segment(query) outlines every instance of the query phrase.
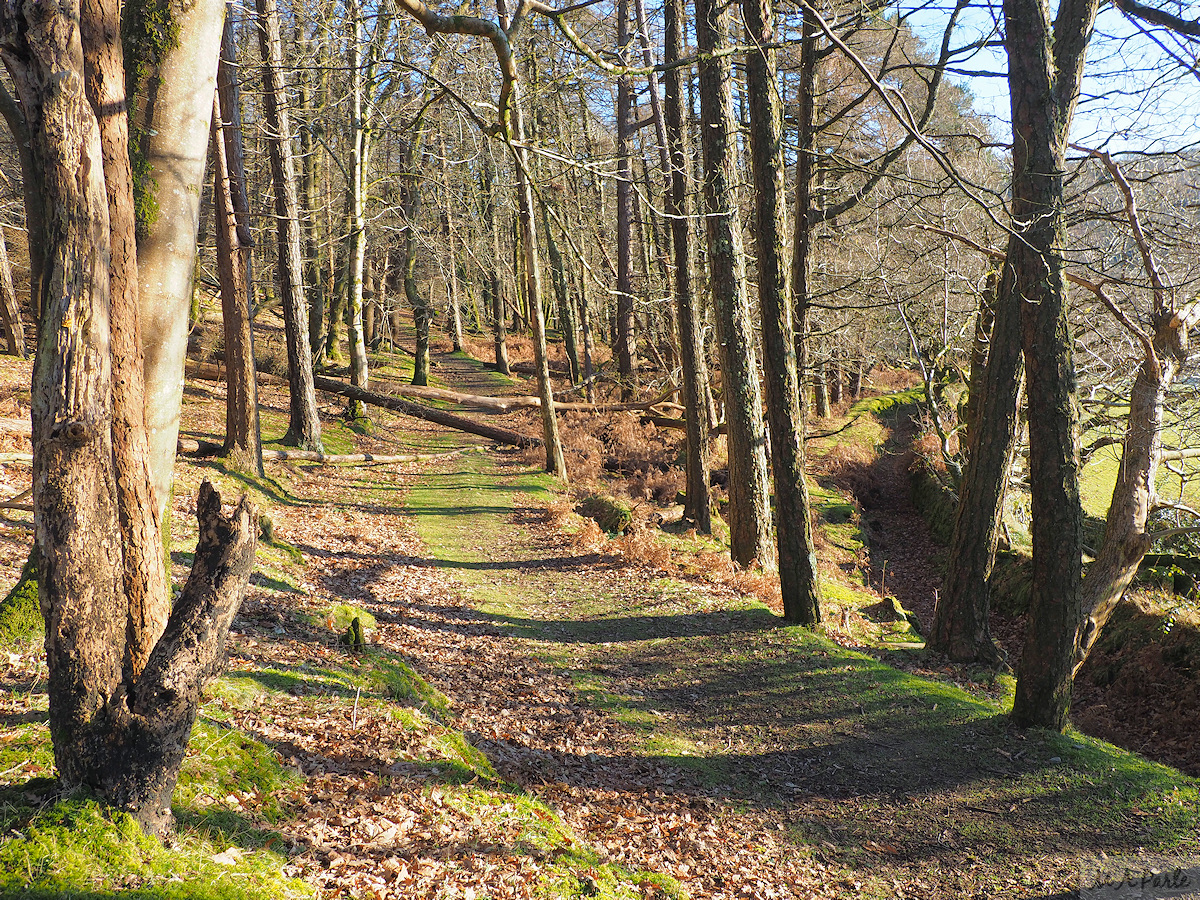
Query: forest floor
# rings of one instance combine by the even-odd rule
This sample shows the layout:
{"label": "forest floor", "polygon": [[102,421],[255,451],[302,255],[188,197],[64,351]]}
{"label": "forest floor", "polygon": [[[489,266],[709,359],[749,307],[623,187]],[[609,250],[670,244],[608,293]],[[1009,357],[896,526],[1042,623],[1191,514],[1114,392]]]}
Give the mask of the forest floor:
{"label": "forest floor", "polygon": [[[464,435],[373,411],[375,426],[346,423],[325,407],[327,451],[454,453],[421,463],[359,467],[268,463],[268,478],[236,473],[217,461],[180,461],[174,498],[175,545],[188,546],[196,485],[209,476],[225,489],[247,487],[269,508],[274,527],[230,642],[230,670],[212,689],[176,799],[183,844],[200,841],[202,860],[172,877],[229,895],[251,859],[277,858],[284,876],[316,885],[321,896],[488,898],[527,897],[761,898],[816,897],[1073,897],[1082,862],[1101,853],[1117,858],[1149,850],[1178,856],[1199,853],[1197,781],[1088,737],[1012,730],[1003,714],[1003,685],[923,678],[918,664],[890,667],[849,631],[822,636],[788,626],[752,590],[753,576],[720,570],[702,537],[598,536],[571,513],[561,487],[520,453],[479,448]],[[31,885],[50,884],[44,853],[29,863],[37,818],[16,808],[38,802],[24,780],[51,772],[44,726],[44,664],[33,648],[8,653],[0,722],[0,802],[8,847],[21,846]],[[876,507],[863,503],[863,527],[877,532],[870,580],[918,610],[933,582],[905,545],[919,539],[882,494]],[[439,354],[435,374],[443,386],[479,393],[526,392],[465,357]],[[199,381],[189,386],[184,431],[193,438],[220,439],[224,387]],[[10,582],[30,542],[27,521],[11,510],[0,538],[0,561]],[[172,896],[169,882],[148,874],[116,886],[92,874],[92,895]],[[283,433],[287,397],[263,386],[263,435]],[[339,639],[352,615],[370,624],[370,648],[357,652]],[[262,746],[270,759],[225,772],[221,759]],[[19,370],[6,378],[14,409],[0,416],[22,416]],[[9,494],[22,489],[21,472],[10,467],[3,473]],[[851,568],[857,551],[847,543],[841,565]],[[0,875],[15,856],[0,845]],[[918,660],[902,643],[892,657]],[[290,881],[273,895],[304,892]],[[174,554],[181,578],[190,555]],[[845,539],[831,528],[827,547]]]}

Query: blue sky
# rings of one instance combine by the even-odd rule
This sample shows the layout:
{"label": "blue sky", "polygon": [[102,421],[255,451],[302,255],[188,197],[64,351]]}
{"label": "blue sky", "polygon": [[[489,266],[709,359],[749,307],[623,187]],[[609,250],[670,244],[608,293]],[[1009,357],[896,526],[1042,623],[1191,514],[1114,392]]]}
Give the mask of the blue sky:
{"label": "blue sky", "polygon": [[[1072,142],[1103,149],[1167,151],[1200,146],[1200,78],[1171,60],[1164,48],[1141,32],[1113,7],[1105,4],[1098,17],[1096,35],[1089,49],[1085,81],[1071,136]],[[1007,60],[1002,47],[980,49],[971,60],[959,60],[959,68],[997,74],[991,77],[980,75],[958,78],[975,94],[977,111],[992,121],[997,139],[1009,140],[1009,104],[1006,80]],[[993,30],[992,7],[982,4],[967,11],[963,19],[963,34],[955,44],[966,43]],[[911,21],[920,34],[924,32],[930,40],[939,40],[946,13],[928,6]],[[1181,55],[1190,51],[1193,61],[1200,46],[1181,47],[1162,31],[1154,33],[1163,46]]]}

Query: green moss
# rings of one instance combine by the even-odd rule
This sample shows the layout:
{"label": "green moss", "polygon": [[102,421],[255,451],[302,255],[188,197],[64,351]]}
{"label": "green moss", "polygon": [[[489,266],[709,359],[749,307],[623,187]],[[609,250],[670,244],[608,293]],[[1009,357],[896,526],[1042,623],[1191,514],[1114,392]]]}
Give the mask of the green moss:
{"label": "green moss", "polygon": [[91,800],[68,800],[34,812],[0,843],[0,895],[39,898],[120,894],[125,897],[201,900],[227,898],[237,900],[312,897],[312,887],[282,875],[282,858],[270,852],[234,850],[194,834],[181,834],[171,849],[144,833],[128,815],[106,810]]}
{"label": "green moss", "polygon": [[581,501],[576,510],[580,515],[593,519],[602,530],[610,534],[621,534],[627,530],[632,521],[632,512],[628,505],[617,499],[602,494],[590,494]]}
{"label": "green moss", "polygon": [[377,626],[376,619],[368,612],[358,607],[345,603],[331,605],[328,611],[323,617],[323,623],[332,631],[339,634],[349,628],[354,619],[358,617],[363,630],[374,630]]}
{"label": "green moss", "polygon": [[150,133],[139,124],[142,120],[137,111],[150,87],[147,83],[149,77],[161,64],[168,51],[179,45],[179,26],[170,0],[136,0],[125,4],[122,17],[122,31],[130,128],[129,152],[133,181],[136,231],[139,239],[145,236],[159,217],[160,211],[155,195],[158,185],[152,177],[148,152]]}
{"label": "green moss", "polygon": [[365,678],[391,699],[422,707],[441,717],[448,715],[450,710],[448,699],[428,683],[406,663],[391,653],[378,653],[370,658],[363,672]]}
{"label": "green moss", "polygon": [[44,623],[39,605],[36,561],[32,555],[23,568],[19,579],[0,604],[0,646],[13,647],[28,644],[44,635]]}

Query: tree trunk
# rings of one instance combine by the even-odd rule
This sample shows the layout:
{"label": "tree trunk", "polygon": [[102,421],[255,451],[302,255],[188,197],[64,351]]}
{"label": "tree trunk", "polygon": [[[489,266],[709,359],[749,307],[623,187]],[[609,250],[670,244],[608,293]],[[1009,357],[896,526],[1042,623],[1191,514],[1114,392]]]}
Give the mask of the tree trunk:
{"label": "tree trunk", "polygon": [[[630,401],[636,393],[636,371],[637,367],[634,304],[632,292],[632,224],[634,197],[629,144],[634,134],[633,111],[634,96],[631,76],[625,75],[618,78],[616,120],[617,133],[616,186],[617,224],[617,269],[615,334],[614,340],[623,400]],[[617,0],[617,33],[620,65],[627,65],[626,49],[630,40],[628,0]]]}
{"label": "tree trunk", "polygon": [[271,164],[278,239],[278,268],[283,307],[288,364],[289,404],[289,423],[283,442],[304,449],[319,450],[321,445],[320,422],[312,380],[312,357],[306,313],[299,207],[282,61],[279,15],[275,0],[255,0],[259,23],[259,41],[262,69],[268,148]]}
{"label": "tree trunk", "polygon": [[745,290],[745,261],[740,220],[735,192],[737,165],[736,129],[732,113],[732,70],[726,51],[728,44],[728,13],[711,0],[696,0],[697,41],[701,56],[699,65],[705,209],[710,278],[721,345],[722,377],[728,434],[731,558],[745,566],[756,560],[769,569],[775,563],[771,537],[765,430],[763,425],[750,309]]}
{"label": "tree trunk", "polygon": [[496,214],[493,164],[490,153],[485,150],[483,154],[481,175],[485,209],[485,226],[490,234],[492,253],[492,264],[490,278],[485,279],[489,285],[493,323],[493,330],[496,371],[507,376],[511,373],[507,350],[506,325],[506,312],[503,291],[503,281],[500,274],[500,238]]}
{"label": "tree trunk", "polygon": [[[325,287],[321,264],[323,237],[320,233],[317,185],[323,149],[319,150],[310,119],[314,112],[307,73],[302,73],[297,83],[299,107],[304,118],[299,131],[301,154],[302,228],[305,242],[304,279],[308,301],[308,326],[310,350],[314,366],[324,365],[325,356],[324,335]],[[305,58],[312,47],[301,25],[296,27],[296,42]]]}
{"label": "tree trunk", "polygon": [[1027,378],[1033,554],[1032,590],[1025,646],[1018,670],[1013,719],[1020,725],[1064,729],[1067,723],[1081,598],[1082,511],[1079,494],[1078,414],[1064,272],[1063,172],[1067,137],[1080,82],[1084,53],[1096,16],[1097,0],[1074,0],[1059,10],[1053,29],[1048,0],[1004,0],[1004,14],[1014,139],[1012,216],[1015,229],[1009,259],[1021,305],[1022,344]]}
{"label": "tree trunk", "polygon": [[[212,131],[212,144],[214,164],[213,183],[215,230],[224,333],[224,348],[227,390],[226,429],[223,454],[263,476],[257,397],[257,387],[245,262],[250,248],[240,242],[231,193],[231,178],[227,160],[228,142],[224,140],[226,112],[220,106],[220,90],[214,100]],[[224,60],[218,72],[219,84],[227,77]]]}
{"label": "tree trunk", "polygon": [[21,318],[19,304],[15,293],[3,230],[0,228],[0,325],[3,329],[3,335],[8,345],[8,353],[21,358],[27,357],[24,338],[24,328]]}
{"label": "tree trunk", "polygon": [[80,8],[80,39],[83,45],[86,97],[97,115],[109,216],[109,308],[110,350],[113,363],[113,421],[112,432],[117,503],[123,548],[122,583],[128,604],[128,639],[124,661],[126,678],[139,675],[170,613],[171,598],[159,514],[151,482],[139,299],[137,254],[135,244],[136,223],[132,173],[128,154],[129,140],[124,63],[120,35],[119,5],[111,0],[87,0]]}
{"label": "tree trunk", "polygon": [[1002,524],[1005,497],[1016,444],[1018,411],[1022,392],[1022,363],[1020,343],[1020,296],[1016,293],[1013,270],[1006,262],[995,297],[993,321],[986,348],[986,367],[977,356],[973,361],[970,394],[971,411],[966,437],[966,451],[944,588],[935,607],[932,626],[927,639],[929,649],[958,661],[996,665],[1002,658],[991,636],[988,620],[990,609],[990,579]]}
{"label": "tree trunk", "polygon": [[148,66],[142,88],[147,100],[139,106],[139,136],[145,145],[142,156],[147,163],[151,200],[157,214],[137,242],[139,297],[145,364],[146,415],[154,493],[162,523],[168,521],[166,511],[170,495],[183,389],[188,320],[195,267],[200,195],[209,144],[212,104],[225,10],[225,0],[199,0],[189,3],[171,0],[167,14],[174,38],[155,67]]}
{"label": "tree trunk", "polygon": [[528,168],[528,155],[523,146],[524,140],[523,112],[517,88],[514,84],[510,101],[512,106],[512,145],[517,171],[517,185],[521,242],[524,250],[526,289],[533,331],[535,362],[538,374],[538,383],[546,458],[545,470],[566,482],[567,470],[557,424],[552,383],[550,378],[542,297],[542,285],[534,213],[534,203]]}
{"label": "tree trunk", "polygon": [[812,384],[814,408],[814,415],[821,419],[827,418],[831,415],[830,401],[827,382],[819,369],[813,378]]}
{"label": "tree trunk", "polygon": [[560,331],[562,335],[569,366],[572,384],[578,384],[582,378],[576,336],[575,316],[572,307],[563,257],[554,238],[548,210],[546,210],[543,217],[551,266],[551,273],[557,304]]}
{"label": "tree trunk", "polygon": [[[40,280],[41,336],[32,389],[35,542],[40,561],[39,596],[45,620],[51,733],[62,792],[84,787],[126,809],[149,830],[162,831],[170,822],[170,800],[204,681],[221,657],[225,633],[251,569],[256,528],[244,506],[237,534],[215,525],[221,502],[206,484],[200,495],[201,535],[191,579],[163,628],[147,599],[129,595],[126,585],[130,561],[149,548],[129,546],[128,537],[163,548],[156,535],[130,527],[127,497],[139,497],[139,523],[157,522],[142,421],[134,415],[121,422],[116,406],[129,403],[138,365],[132,193],[124,131],[123,85],[118,7],[96,3],[83,9],[68,4],[22,8],[2,23],[8,48],[5,61],[20,95],[30,147],[25,177],[37,185],[46,205],[44,267]],[[237,566],[222,565],[215,559],[233,550]],[[99,124],[88,99],[98,104],[104,116]],[[211,117],[212,85],[204,95]]]}
{"label": "tree trunk", "polygon": [[[774,12],[770,0],[742,0],[742,10],[749,46],[746,56],[747,101],[750,108],[750,139],[754,182],[759,293],[762,320],[766,395],[770,427],[778,564],[785,619],[812,627],[820,621],[820,594],[805,474],[804,426],[800,406],[800,379],[797,364],[788,273],[783,256],[786,228],[782,114],[776,80]],[[808,215],[807,202],[799,214]],[[797,194],[809,193],[802,185]]]}
{"label": "tree trunk", "polygon": [[[682,100],[682,75],[679,68],[670,66],[665,73],[665,119],[670,165],[666,207],[673,235],[675,304],[679,325],[682,374],[681,386],[686,424],[686,472],[684,514],[703,533],[711,533],[711,506],[708,463],[708,419],[704,401],[707,369],[704,355],[701,318],[696,307],[687,171],[688,159]],[[665,29],[664,62],[669,65],[680,59],[683,51],[684,0],[668,0],[664,9]]]}
{"label": "tree trunk", "polygon": [[[355,0],[349,14],[349,58],[352,108],[350,178],[348,201],[351,223],[346,252],[346,294],[351,384],[366,391],[369,385],[367,356],[363,330],[363,279],[366,243],[366,170],[370,149],[369,125],[364,109],[364,78],[362,52],[362,10]],[[346,414],[351,419],[365,417],[365,411],[358,401],[350,399]]]}

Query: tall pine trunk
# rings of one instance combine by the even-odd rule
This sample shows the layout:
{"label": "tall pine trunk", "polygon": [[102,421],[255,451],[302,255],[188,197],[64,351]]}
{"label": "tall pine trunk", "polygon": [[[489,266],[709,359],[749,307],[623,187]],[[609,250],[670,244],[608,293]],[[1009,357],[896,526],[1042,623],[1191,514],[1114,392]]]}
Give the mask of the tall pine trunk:
{"label": "tall pine trunk", "polygon": [[1069,128],[1079,89],[1085,51],[1094,23],[1098,0],[1074,0],[1060,7],[1052,27],[1048,0],[1004,0],[1004,14],[1014,140],[1013,159],[1012,216],[1015,229],[1008,260],[1021,302],[1022,345],[1027,379],[1033,555],[1030,612],[1023,654],[1018,668],[1013,717],[1018,724],[1064,729],[1071,699],[1076,637],[1081,615],[1082,510],[1079,493],[1078,416],[1064,259],[1063,173]]}
{"label": "tall pine trunk", "polygon": [[283,442],[304,449],[319,450],[321,446],[320,425],[314,387],[305,293],[299,207],[282,61],[279,15],[275,0],[256,0],[263,79],[268,148],[271,165],[278,245],[278,268],[283,307],[288,365],[289,402],[289,423]]}
{"label": "tall pine trunk", "polygon": [[[804,425],[801,414],[799,370],[797,364],[789,280],[784,251],[786,227],[782,116],[776,80],[774,15],[770,0],[742,0],[742,10],[750,48],[746,55],[747,102],[750,108],[750,138],[755,198],[759,296],[762,320],[766,393],[770,428],[778,563],[784,615],[787,620],[813,626],[820,621],[819,585],[805,472]],[[806,208],[797,214],[809,215]]]}
{"label": "tall pine trunk", "polygon": [[[703,533],[711,533],[711,508],[708,461],[708,418],[706,404],[707,369],[702,338],[702,320],[695,295],[689,196],[687,180],[688,157],[683,105],[681,69],[672,65],[665,73],[665,123],[670,165],[666,207],[673,237],[675,303],[680,338],[681,386],[686,424],[686,472],[684,514]],[[668,0],[664,8],[665,30],[664,62],[669,65],[680,59],[683,51],[684,0]]]}
{"label": "tall pine trunk", "polygon": [[732,94],[732,68],[727,55],[729,16],[725,8],[710,0],[696,0],[696,37],[701,56],[699,71],[705,207],[709,271],[721,347],[722,378],[727,427],[731,558],[745,566],[756,560],[769,569],[775,561],[771,537],[765,430],[763,423],[750,306],[746,295],[745,258],[736,191],[738,165]]}

